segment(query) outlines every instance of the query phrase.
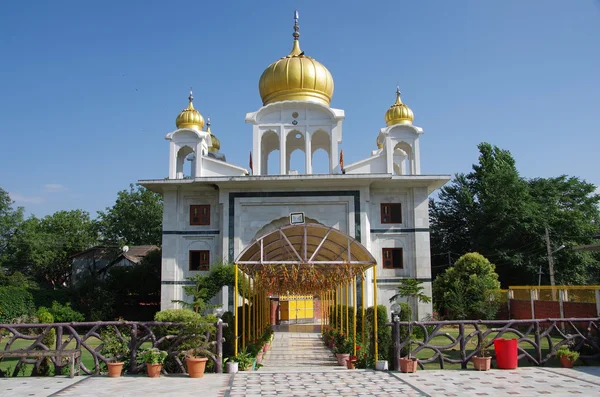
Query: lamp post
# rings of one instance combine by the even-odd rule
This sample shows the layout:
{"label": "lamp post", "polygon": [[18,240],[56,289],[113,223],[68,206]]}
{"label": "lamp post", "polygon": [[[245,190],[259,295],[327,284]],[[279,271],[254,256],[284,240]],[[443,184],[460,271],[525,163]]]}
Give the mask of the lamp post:
{"label": "lamp post", "polygon": [[392,368],[392,370],[399,370],[399,364],[398,364],[400,356],[399,320],[400,320],[399,316],[401,312],[401,306],[396,302],[390,306],[391,311],[391,315],[393,324],[392,328],[393,350],[393,362],[389,364]]}

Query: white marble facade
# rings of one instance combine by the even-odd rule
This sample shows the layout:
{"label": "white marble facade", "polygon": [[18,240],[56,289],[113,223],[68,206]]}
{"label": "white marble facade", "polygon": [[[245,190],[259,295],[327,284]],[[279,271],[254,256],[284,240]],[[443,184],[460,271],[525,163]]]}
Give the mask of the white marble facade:
{"label": "white marble facade", "polygon": [[[178,128],[165,136],[170,143],[168,179],[140,180],[142,185],[164,196],[162,284],[161,309],[177,307],[173,300],[184,300],[183,289],[188,277],[198,272],[190,269],[190,251],[210,252],[210,262],[234,262],[243,249],[255,239],[287,224],[291,212],[304,212],[306,220],[335,228],[357,239],[378,260],[378,303],[388,305],[401,278],[416,278],[424,283],[427,293],[431,293],[430,247],[429,238],[428,195],[450,179],[450,175],[421,175],[420,140],[424,130],[412,124],[415,115],[401,102],[399,90],[395,102],[385,114],[386,127],[380,128],[378,135],[372,134],[375,151],[365,150],[366,159],[342,166],[340,156],[344,111],[328,106],[334,89],[321,64],[305,56],[295,41],[292,52],[267,68],[261,79],[261,96],[264,104],[256,111],[247,114],[245,120],[250,125],[253,138],[251,171],[226,162],[215,146],[218,141],[204,125],[203,117],[191,105],[178,116]],[[274,66],[278,62],[286,62],[294,73],[308,73],[306,66],[321,68],[318,97],[314,97],[315,89],[304,89],[303,82],[315,80],[315,74],[294,80],[287,74],[279,74]],[[402,220],[396,223],[381,223],[382,204],[401,203]],[[384,269],[382,262],[383,249],[402,249],[402,268]],[[190,206],[210,206],[210,223],[205,225],[190,225]],[[314,174],[313,155],[319,149],[327,154],[326,173]],[[303,153],[304,165],[299,169],[291,169],[290,158],[295,151]],[[421,318],[432,312],[431,304],[419,304],[413,318]],[[366,287],[367,303],[372,306],[372,271],[368,271]],[[222,292],[216,303],[228,304],[228,293]],[[190,175],[184,175],[186,159],[191,163]],[[298,26],[296,18],[294,40],[298,40]],[[219,134],[226,148],[227,134]],[[283,100],[272,100],[279,94]],[[271,176],[269,170],[277,169]]]}

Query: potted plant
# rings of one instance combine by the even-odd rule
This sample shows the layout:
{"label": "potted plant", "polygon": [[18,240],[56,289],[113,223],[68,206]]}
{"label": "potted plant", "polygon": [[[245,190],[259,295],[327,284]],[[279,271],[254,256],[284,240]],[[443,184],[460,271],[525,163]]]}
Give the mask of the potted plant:
{"label": "potted plant", "polygon": [[239,372],[239,366],[238,362],[233,360],[233,357],[227,357],[229,358],[225,358],[224,362],[226,365],[226,372],[230,374]]}
{"label": "potted plant", "polygon": [[414,342],[412,338],[408,341],[408,356],[399,358],[400,364],[400,368],[401,372],[406,373],[413,373],[417,371],[418,367],[418,358],[411,356],[412,349],[411,348]]}
{"label": "potted plant", "polygon": [[189,377],[194,378],[199,378],[203,377],[208,359],[202,355],[204,351],[202,348],[194,348],[186,351],[185,356],[186,365]]}
{"label": "potted plant", "polygon": [[156,348],[142,350],[138,357],[141,362],[146,363],[147,371],[149,377],[159,377],[161,372],[163,363],[167,357],[167,352]]}
{"label": "potted plant", "polygon": [[478,339],[473,339],[472,341],[476,346],[476,355],[474,355],[472,359],[473,361],[474,369],[480,371],[485,371],[490,370],[491,366],[491,357],[488,353],[488,350],[490,343],[487,337],[484,337],[477,346]]}
{"label": "potted plant", "polygon": [[350,355],[346,362],[347,366],[347,369],[355,369],[355,364],[358,360],[358,357],[355,355]]}
{"label": "potted plant", "polygon": [[339,365],[345,366],[347,365],[346,361],[350,358],[350,354],[352,347],[349,340],[345,336],[344,334],[340,333],[335,335],[335,352],[337,360]]}
{"label": "potted plant", "polygon": [[239,371],[251,371],[254,363],[254,358],[249,352],[246,351],[238,353],[238,355],[230,358],[228,363],[230,362],[234,362],[238,364],[238,367]]}
{"label": "potted plant", "polygon": [[102,344],[100,352],[106,359],[106,363],[108,370],[108,377],[120,377],[125,363],[125,359],[130,353],[129,340],[123,336],[119,337],[114,333],[107,330],[101,333]]}
{"label": "potted plant", "polygon": [[559,359],[562,367],[565,368],[573,368],[575,362],[579,357],[579,352],[574,351],[570,350],[567,346],[562,346],[556,351],[556,355]]}

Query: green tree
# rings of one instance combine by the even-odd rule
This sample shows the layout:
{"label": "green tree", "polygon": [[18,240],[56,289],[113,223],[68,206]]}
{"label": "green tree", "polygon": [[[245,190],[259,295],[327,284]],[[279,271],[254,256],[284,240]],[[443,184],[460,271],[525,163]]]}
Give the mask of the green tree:
{"label": "green tree", "polygon": [[494,265],[487,259],[479,253],[466,253],[455,264],[434,280],[433,287],[433,300],[437,311],[450,319],[493,319],[499,307],[498,292],[500,285]]}
{"label": "green tree", "polygon": [[16,271],[20,271],[50,285],[55,289],[67,284],[70,278],[71,270],[71,263],[70,256],[94,245],[97,239],[94,224],[87,212],[80,210],[60,211],[40,219],[32,216],[23,222],[13,236],[15,251],[11,266]]}
{"label": "green tree", "polygon": [[129,190],[123,190],[119,192],[115,204],[111,207],[107,207],[105,211],[98,211],[98,228],[103,241],[124,245],[161,245],[162,237],[162,221],[163,201],[160,195],[140,186],[136,188],[132,183]]}
{"label": "green tree", "polygon": [[[442,188],[437,199],[431,200],[430,215],[433,276],[451,264],[451,260],[467,252],[477,251],[494,260],[502,285],[528,284],[537,283],[540,265],[547,270],[547,258],[545,238],[545,227],[549,228],[557,248],[562,244],[568,246],[589,243],[598,230],[598,204],[600,197],[593,194],[594,186],[576,178],[564,176],[556,178],[527,180],[519,176],[514,159],[509,152],[483,142],[478,147],[480,153],[479,160],[470,173],[457,175],[451,183]],[[567,249],[557,252],[557,261],[563,269],[557,269],[557,281],[560,270],[562,283],[589,283],[598,282],[599,266],[594,255],[579,253]]]}
{"label": "green tree", "polygon": [[14,203],[7,192],[0,187],[0,269],[6,266],[14,252],[14,248],[11,244],[15,232],[23,220],[23,213],[24,209],[21,207],[13,208]]}

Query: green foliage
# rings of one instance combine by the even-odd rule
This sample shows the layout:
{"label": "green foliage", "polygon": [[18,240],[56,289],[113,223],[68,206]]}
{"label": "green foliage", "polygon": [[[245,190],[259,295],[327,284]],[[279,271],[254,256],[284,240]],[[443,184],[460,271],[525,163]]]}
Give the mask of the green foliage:
{"label": "green foliage", "polygon": [[138,355],[138,361],[142,363],[152,364],[154,365],[159,364],[163,364],[167,357],[167,352],[163,350],[159,350],[158,348],[152,348],[148,349],[143,349]]}
{"label": "green foliage", "polygon": [[427,303],[431,302],[431,298],[424,293],[423,294],[424,288],[421,282],[415,279],[401,279],[400,284],[397,288],[399,292],[393,296],[389,299],[390,303],[393,302],[399,298],[414,298],[423,303]]}
{"label": "green foliage", "polygon": [[183,354],[192,355],[202,355],[211,352],[210,340],[205,335],[215,335],[216,331],[215,324],[217,320],[216,316],[212,315],[203,316],[197,313],[187,309],[170,309],[158,312],[155,314],[155,321],[166,322],[173,322],[183,324],[183,328],[175,326],[161,326],[156,328],[156,333],[159,338],[168,335],[181,335],[182,337],[178,350]]}
{"label": "green foliage", "polygon": [[10,323],[16,318],[22,316],[31,316],[35,311],[35,307],[33,302],[33,298],[30,292],[23,288],[12,286],[4,286],[0,288],[0,323]]}
{"label": "green foliage", "polygon": [[251,353],[247,351],[242,351],[244,352],[239,352],[237,356],[234,356],[227,359],[227,360],[238,363],[238,368],[240,371],[244,371],[251,367],[253,365],[254,361],[254,357]]}
{"label": "green foliage", "polygon": [[235,267],[228,264],[213,264],[208,275],[197,274],[187,279],[193,283],[193,285],[184,287],[184,291],[187,296],[192,298],[192,303],[178,301],[196,312],[203,313],[211,307],[207,303],[225,286],[234,286]]}
{"label": "green foliage", "polygon": [[54,317],[54,321],[58,323],[69,322],[83,322],[85,319],[82,313],[76,311],[72,308],[70,303],[62,304],[56,301],[53,301],[51,307],[47,309],[50,314]]}
{"label": "green foliage", "polygon": [[[506,286],[510,285],[537,284],[540,265],[545,270],[548,262],[544,237],[546,226],[550,231],[552,244],[556,246],[563,244],[569,247],[556,254],[555,266],[557,284],[591,284],[600,282],[600,263],[597,255],[567,249],[572,246],[591,243],[593,236],[598,233],[600,195],[594,194],[596,187],[575,177],[537,178],[528,181],[519,175],[514,159],[510,152],[483,142],[478,146],[480,157],[469,174],[458,174],[452,182],[442,188],[437,199],[430,202],[430,216],[433,269],[441,269],[458,256],[468,252],[479,252],[495,261],[501,283]],[[544,272],[544,280],[548,283],[547,271]]]}
{"label": "green foliage", "polygon": [[74,309],[84,314],[87,321],[108,321],[117,318],[116,304],[117,306],[115,294],[107,287],[107,282],[96,274],[88,273],[81,277],[76,286],[72,288],[72,298]]}
{"label": "green foliage", "polygon": [[24,209],[21,207],[13,208],[14,203],[7,192],[0,187],[0,269],[5,268],[9,263],[14,252],[13,238],[16,231],[22,222]]}
{"label": "green foliage", "polygon": [[568,359],[568,360],[572,362],[576,361],[579,357],[581,353],[574,351],[570,350],[567,346],[561,346],[556,352],[556,356],[559,358],[564,357]]}
{"label": "green foliage", "polygon": [[162,239],[162,221],[163,201],[161,195],[150,191],[143,187],[131,184],[129,190],[119,191],[117,199],[113,207],[107,207],[105,211],[98,211],[98,230],[103,240],[123,245],[161,245]]}
{"label": "green foliage", "polygon": [[[54,348],[56,344],[56,330],[53,328],[49,329],[42,330],[43,336],[40,342],[50,349]],[[38,309],[37,315],[39,320],[41,324],[47,324],[54,323],[54,319],[51,313],[48,312],[46,308],[42,307]],[[43,358],[40,364],[38,374],[42,376],[47,376],[51,375],[51,369],[52,365],[51,359],[47,357]]]}
{"label": "green foliage", "polygon": [[13,270],[22,272],[55,289],[63,287],[69,282],[71,271],[71,255],[93,246],[97,239],[93,222],[87,212],[79,210],[71,211],[60,211],[40,219],[33,216],[22,222],[13,237],[14,254],[9,265]]}
{"label": "green foliage", "polygon": [[433,292],[434,302],[437,310],[449,319],[461,320],[466,319],[493,319],[499,307],[499,302],[496,291],[501,287],[498,279],[498,275],[495,271],[495,266],[479,253],[469,253],[462,256],[453,267],[449,268],[435,279],[433,285]]}
{"label": "green foliage", "polygon": [[345,334],[337,331],[334,335],[334,339],[335,353],[340,354],[348,354],[352,353],[353,349],[353,340]]}
{"label": "green foliage", "polygon": [[366,331],[369,336],[369,354],[372,361],[381,360],[388,360],[390,363],[393,355],[392,346],[391,328],[385,324],[389,322],[386,305],[377,305],[378,345],[378,357],[374,358],[374,346],[373,342],[374,328],[374,312],[373,307],[368,307],[366,315]]}
{"label": "green foliage", "polygon": [[234,328],[234,317],[232,312],[228,311],[222,314],[221,318],[224,323],[228,324],[228,326],[223,328],[223,337],[225,340],[223,343],[223,357],[231,357],[234,353],[234,343],[235,339]]}
{"label": "green foliage", "polygon": [[105,358],[109,359],[113,362],[119,362],[119,360],[127,359],[130,352],[130,346],[129,348],[130,339],[128,336],[121,334],[121,338],[113,331],[107,329],[100,333],[102,345],[100,352]]}

